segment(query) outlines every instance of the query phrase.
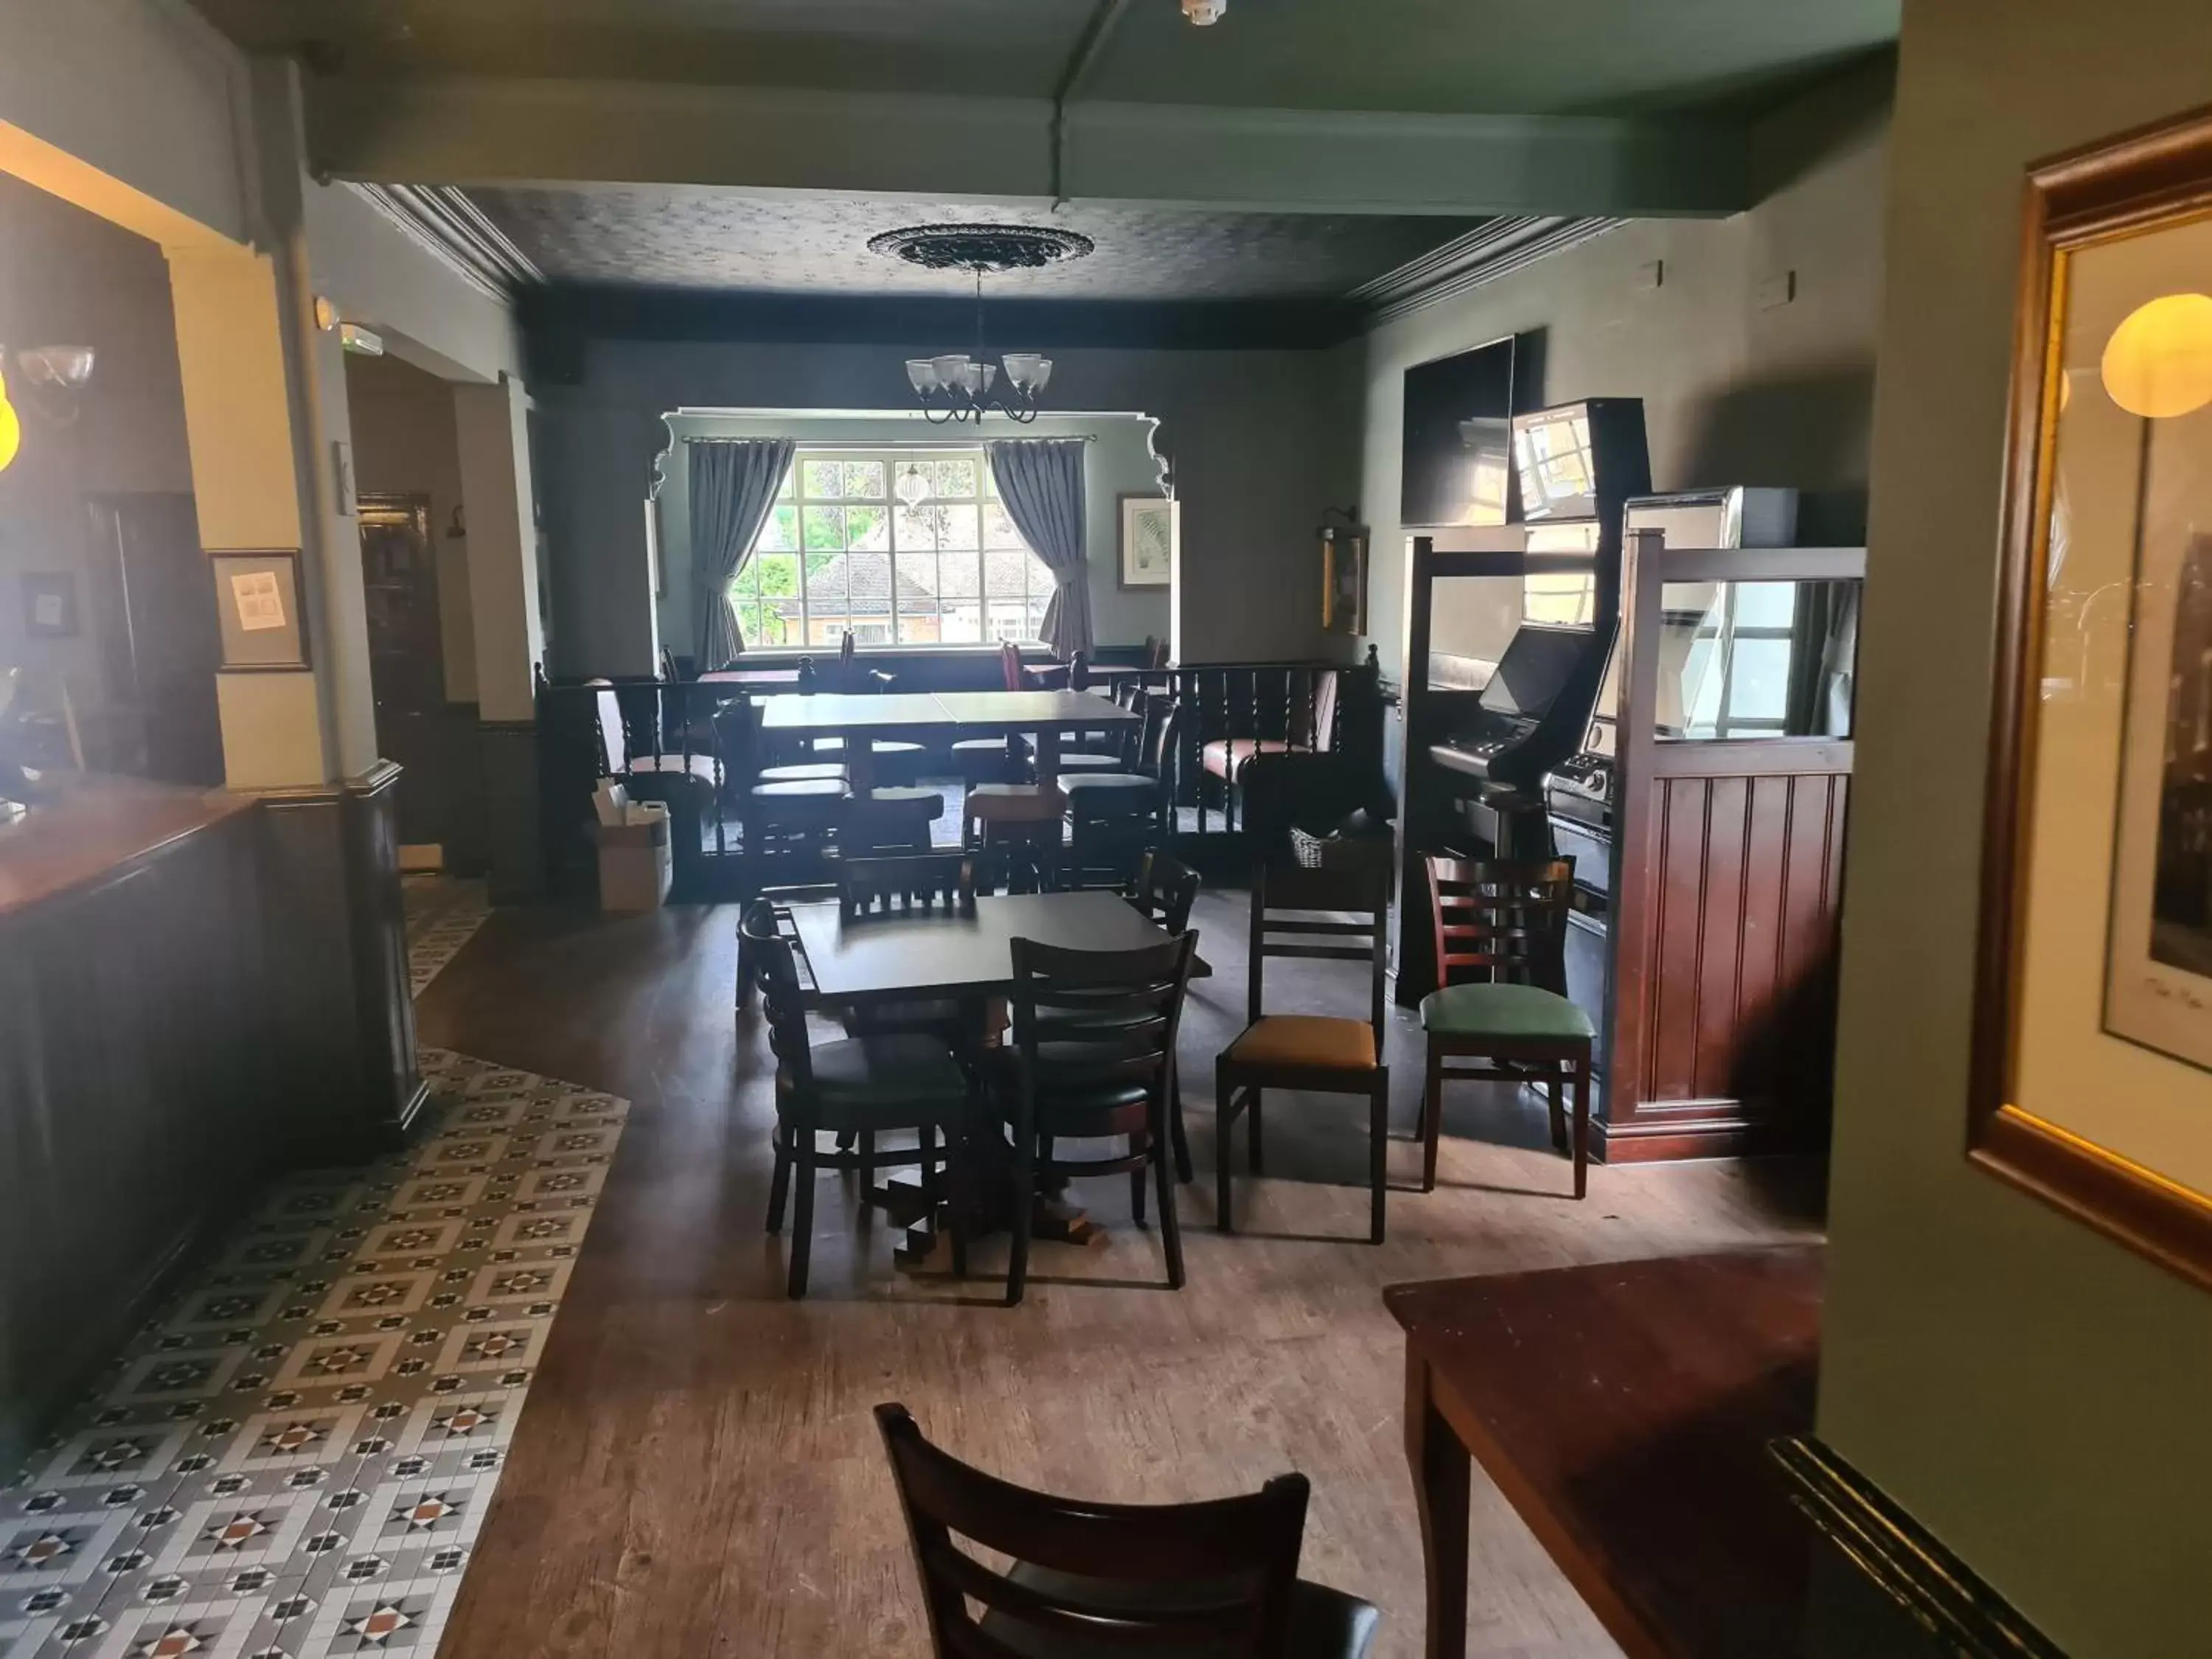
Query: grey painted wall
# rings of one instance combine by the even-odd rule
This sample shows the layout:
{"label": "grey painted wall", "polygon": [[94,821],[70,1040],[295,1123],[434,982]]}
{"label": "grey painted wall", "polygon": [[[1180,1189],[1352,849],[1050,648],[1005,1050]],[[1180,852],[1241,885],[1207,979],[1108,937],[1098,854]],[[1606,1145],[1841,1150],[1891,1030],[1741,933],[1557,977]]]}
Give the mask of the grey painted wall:
{"label": "grey painted wall", "polygon": [[[1886,61],[1821,90],[1763,125],[1755,153],[1767,194],[1759,208],[1720,222],[1642,221],[1374,331],[1366,340],[1361,503],[1374,532],[1369,617],[1386,672],[1396,674],[1402,647],[1405,534],[1399,523],[1404,370],[1506,334],[1543,331],[1547,363],[1541,399],[1551,404],[1602,394],[1644,398],[1655,488],[1670,489],[1733,483],[1795,486],[1821,496],[1808,503],[1802,532],[1809,538],[1856,538],[1863,525],[1879,290],[1889,67]],[[1763,310],[1760,284],[1795,272],[1795,300]],[[1638,272],[1659,262],[1661,287],[1639,287]]]}
{"label": "grey painted wall", "polygon": [[[1320,555],[1314,531],[1324,506],[1354,496],[1358,453],[1350,351],[1193,351],[1083,349],[1057,350],[1054,395],[1071,408],[1140,411],[1160,421],[1156,446],[1170,459],[1182,510],[1188,655],[1194,661],[1324,655],[1334,642],[1320,632]],[[590,345],[581,386],[538,388],[543,499],[553,557],[556,672],[648,672],[654,664],[655,605],[647,569],[643,505],[656,459],[668,444],[663,414],[681,409],[869,410],[902,416],[910,406],[900,363],[933,347],[599,341]]]}
{"label": "grey painted wall", "polygon": [[1106,414],[1045,417],[1025,428],[1004,421],[975,428],[927,427],[917,412],[905,416],[689,412],[671,416],[667,424],[675,446],[664,469],[658,512],[664,581],[656,609],[662,642],[680,654],[697,649],[690,526],[690,469],[684,463],[684,443],[694,438],[790,437],[807,443],[954,446],[1015,436],[1036,440],[1088,434],[1096,439],[1085,449],[1088,573],[1095,641],[1101,645],[1140,645],[1147,636],[1167,637],[1170,608],[1167,589],[1121,591],[1117,583],[1120,494],[1159,494],[1158,465],[1149,447],[1154,423],[1141,415]]}

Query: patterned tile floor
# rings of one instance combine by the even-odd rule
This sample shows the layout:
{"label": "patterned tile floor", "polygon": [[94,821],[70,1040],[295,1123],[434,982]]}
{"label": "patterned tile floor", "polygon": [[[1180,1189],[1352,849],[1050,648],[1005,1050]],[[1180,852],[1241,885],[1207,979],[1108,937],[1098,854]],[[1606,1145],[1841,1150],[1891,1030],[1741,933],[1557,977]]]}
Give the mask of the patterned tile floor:
{"label": "patterned tile floor", "polygon": [[416,997],[479,929],[489,913],[484,881],[434,875],[416,875],[404,878],[403,886],[409,946],[410,990]]}
{"label": "patterned tile floor", "polygon": [[0,1492],[0,1659],[323,1659],[324,1656],[399,1653],[430,1659],[454,1600],[532,1376],[628,1114],[628,1103],[606,1095],[441,1051],[423,1051],[437,1115],[412,1147],[368,1166],[287,1176],[196,1271],[58,1431]]}

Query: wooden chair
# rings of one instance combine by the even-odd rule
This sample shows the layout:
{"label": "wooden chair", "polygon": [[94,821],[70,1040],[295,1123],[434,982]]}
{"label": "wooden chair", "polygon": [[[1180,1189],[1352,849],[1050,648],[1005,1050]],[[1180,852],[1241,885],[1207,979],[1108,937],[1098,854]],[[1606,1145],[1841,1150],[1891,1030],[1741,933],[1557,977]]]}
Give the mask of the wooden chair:
{"label": "wooden chair", "polygon": [[[1366,1096],[1370,1119],[1370,1243],[1384,1242],[1387,1173],[1389,1071],[1382,1060],[1389,878],[1379,869],[1316,870],[1262,865],[1255,878],[1251,908],[1248,1026],[1217,1060],[1217,1190],[1218,1228],[1233,1232],[1229,1137],[1238,1113],[1249,1113],[1249,1160],[1255,1174],[1263,1170],[1261,1092],[1267,1087]],[[1369,1019],[1263,1013],[1263,964],[1269,957],[1368,962],[1372,970]],[[1308,913],[1357,916],[1358,921],[1316,920]]]}
{"label": "wooden chair", "polygon": [[[1012,941],[1012,1013],[1016,1072],[1008,1091],[1016,1171],[1015,1225],[1006,1296],[1008,1306],[1020,1303],[1026,1279],[1032,1207],[1036,1180],[1128,1173],[1133,1215],[1143,1222],[1146,1170],[1157,1176],[1169,1285],[1179,1290],[1185,1281],[1179,1227],[1167,1154],[1170,1140],[1169,1107],[1176,1046],[1195,935],[1189,934],[1134,951],[1093,952],[1057,949],[1018,938]],[[1054,1157],[1055,1140],[1127,1139],[1127,1152],[1078,1160]]]}
{"label": "wooden chair", "polygon": [[977,892],[975,862],[963,852],[940,854],[848,859],[841,863],[837,884],[842,913],[848,919],[920,908],[926,910],[942,905],[947,911],[973,908]]}
{"label": "wooden chair", "polygon": [[[958,1158],[969,1119],[969,1082],[947,1046],[931,1036],[905,1032],[871,1035],[814,1046],[809,1041],[793,946],[779,933],[772,906],[756,900],[742,926],[760,981],[777,1068],[775,1159],[766,1230],[773,1235],[781,1231],[787,1194],[795,1180],[796,1200],[787,1292],[794,1300],[806,1294],[816,1175],[819,1169],[861,1171],[870,1178],[878,1165],[919,1164],[928,1192],[943,1196],[937,1136],[945,1136],[945,1162]],[[918,1135],[915,1151],[879,1152],[878,1135],[908,1130]],[[820,1150],[817,1138],[824,1132],[860,1140],[860,1152]],[[952,1237],[953,1272],[965,1275],[967,1240],[956,1222]]]}
{"label": "wooden chair", "polygon": [[[1146,853],[1127,898],[1133,907],[1174,937],[1190,933],[1190,916],[1201,884],[1198,872],[1168,854],[1157,850]],[[1170,1079],[1170,1124],[1173,1150],[1179,1183],[1188,1184],[1194,1179],[1181,1097],[1178,1060],[1176,1071]],[[1194,950],[1190,974],[1193,980],[1212,977],[1212,967]]]}
{"label": "wooden chair", "polygon": [[[1586,1196],[1590,1076],[1594,1028],[1587,1014],[1565,995],[1564,941],[1572,891],[1572,860],[1480,863],[1432,856],[1426,859],[1439,988],[1425,998],[1419,1009],[1426,1038],[1426,1073],[1421,1116],[1425,1192],[1436,1185],[1443,1084],[1448,1079],[1502,1081],[1540,1086],[1548,1097],[1554,1146],[1563,1148],[1567,1137],[1560,1092],[1571,1082],[1575,1103],[1572,1137],[1574,1197]],[[1486,975],[1475,982],[1452,983],[1459,972]],[[1462,1058],[1489,1064],[1455,1067],[1446,1063]]]}
{"label": "wooden chair", "polygon": [[932,825],[945,815],[945,799],[939,790],[922,786],[872,787],[864,799],[856,795],[850,800],[838,833],[842,856],[865,858],[929,852],[933,846]]}
{"label": "wooden chair", "polygon": [[1185,721],[1182,708],[1169,693],[1147,693],[1134,746],[1122,770],[1080,772],[1061,779],[1074,865],[1081,871],[1099,870],[1115,885],[1126,885],[1141,854],[1168,838],[1172,824],[1171,770]]}
{"label": "wooden chair", "polygon": [[[1113,1659],[1121,1655],[1248,1659],[1364,1659],[1379,1624],[1379,1611],[1364,1601],[1297,1577],[1310,1484],[1303,1474],[1279,1475],[1250,1495],[1174,1505],[1117,1505],[1053,1497],[1017,1486],[970,1467],[930,1443],[902,1404],[875,1407],[905,1517],[937,1659]],[[955,1540],[1013,1560],[1001,1573]]]}

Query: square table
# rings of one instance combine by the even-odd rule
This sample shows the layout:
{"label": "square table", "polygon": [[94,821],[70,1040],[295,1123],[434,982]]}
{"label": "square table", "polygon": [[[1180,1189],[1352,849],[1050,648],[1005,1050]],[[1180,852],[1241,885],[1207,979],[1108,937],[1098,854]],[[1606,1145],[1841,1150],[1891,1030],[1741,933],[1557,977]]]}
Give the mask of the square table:
{"label": "square table", "polygon": [[1018,937],[1062,948],[1102,951],[1135,950],[1163,942],[1169,935],[1120,896],[1103,890],[979,897],[971,911],[936,908],[848,919],[837,903],[794,904],[788,908],[814,980],[809,1006],[841,1006],[1000,994],[1012,984],[1012,941]]}

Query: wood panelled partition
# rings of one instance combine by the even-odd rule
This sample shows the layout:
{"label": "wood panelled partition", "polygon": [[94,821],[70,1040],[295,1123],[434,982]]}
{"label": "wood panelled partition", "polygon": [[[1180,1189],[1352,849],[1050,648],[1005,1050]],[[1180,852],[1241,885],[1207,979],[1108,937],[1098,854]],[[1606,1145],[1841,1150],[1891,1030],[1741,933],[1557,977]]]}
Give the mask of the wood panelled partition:
{"label": "wood panelled partition", "polygon": [[1652,535],[1629,550],[1625,583],[1622,753],[1611,936],[1613,977],[1601,1146],[1608,1163],[1811,1148],[1823,1142],[1831,1091],[1836,960],[1852,745],[1846,738],[1660,739],[1655,725],[1663,586],[1681,582],[1856,580],[1863,576],[1863,550],[1664,550]]}

